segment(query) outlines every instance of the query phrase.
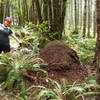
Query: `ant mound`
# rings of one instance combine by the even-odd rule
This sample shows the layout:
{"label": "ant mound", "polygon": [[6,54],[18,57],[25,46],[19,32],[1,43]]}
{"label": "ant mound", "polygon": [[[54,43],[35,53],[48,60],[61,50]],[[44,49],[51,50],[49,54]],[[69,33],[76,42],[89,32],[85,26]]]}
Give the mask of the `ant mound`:
{"label": "ant mound", "polygon": [[54,70],[65,71],[69,69],[77,69],[81,68],[81,63],[80,65],[79,57],[78,57],[76,52],[72,49],[68,47],[68,46],[57,40],[56,40],[54,41],[53,41],[47,44],[44,49],[40,52],[40,56],[48,65],[47,69],[50,70]]}
{"label": "ant mound", "polygon": [[63,78],[67,79],[69,83],[74,83],[72,82],[78,81],[79,83],[84,80],[87,75],[87,71],[86,68],[84,68],[80,62],[79,57],[78,57],[76,52],[72,49],[63,43],[57,40],[55,40],[51,42],[46,45],[40,53],[40,59],[41,57],[44,61],[45,62],[49,65],[45,66],[40,66],[43,68],[48,71],[50,78],[52,78],[58,80],[61,78]]}

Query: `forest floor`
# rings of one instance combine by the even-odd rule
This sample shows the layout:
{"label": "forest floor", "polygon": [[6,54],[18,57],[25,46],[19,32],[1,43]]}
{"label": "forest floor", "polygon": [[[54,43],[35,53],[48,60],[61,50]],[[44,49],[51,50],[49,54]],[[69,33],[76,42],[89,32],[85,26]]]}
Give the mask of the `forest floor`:
{"label": "forest floor", "polygon": [[[43,59],[45,63],[49,64],[47,65],[42,65],[41,68],[45,69],[48,73],[48,77],[58,82],[62,81],[61,80],[61,79],[65,79],[66,80],[66,84],[71,85],[76,84],[80,84],[85,83],[86,76],[87,78],[92,72],[93,66],[87,65],[83,65],[80,61],[77,55],[76,51],[75,51],[67,46],[61,42],[56,40],[57,41],[53,41],[46,45],[43,49],[44,50],[41,50],[39,57]],[[38,85],[42,84],[41,85],[46,87],[48,88],[51,88],[52,86],[45,81],[44,80],[45,75],[44,77],[44,75],[38,72],[39,73],[35,73],[31,71],[28,72],[30,76],[34,76],[34,77],[36,76],[38,81]],[[87,100],[94,100],[94,95],[93,97],[89,96],[85,98],[82,99]],[[27,81],[27,83],[31,85],[31,81]],[[68,99],[64,97],[63,100],[68,100]]]}
{"label": "forest floor", "polygon": [[[85,82],[85,78],[89,76],[91,74],[92,70],[93,67],[89,65],[82,66],[84,65],[80,62],[79,57],[78,57],[76,52],[72,49],[67,46],[59,41],[55,40],[57,41],[53,41],[46,45],[43,49],[44,50],[41,50],[39,57],[43,59],[45,63],[49,64],[47,65],[42,65],[41,68],[42,68],[48,72],[48,77],[58,82],[60,82],[60,79],[65,79],[67,83],[66,84],[72,85],[73,83],[78,84],[84,83]],[[27,71],[28,75],[29,75],[36,78],[38,80],[35,85],[39,85],[43,86],[41,85],[48,87],[46,88],[51,88],[50,84],[47,83],[49,82],[44,81],[45,74],[44,76],[44,74],[40,72],[36,72],[29,70]],[[25,77],[25,81],[27,85],[27,86],[31,86],[34,82],[34,79],[32,79],[29,77],[25,76],[24,79]],[[0,96],[2,99],[1,98],[0,100],[11,100],[9,99],[3,99],[3,98],[7,97],[7,93],[6,95],[5,92],[3,96],[3,94],[1,95]],[[94,100],[94,97],[88,97],[83,100]],[[19,92],[15,90],[16,92],[15,94]],[[67,100],[65,97],[63,100]],[[4,96],[5,94],[6,96]]]}

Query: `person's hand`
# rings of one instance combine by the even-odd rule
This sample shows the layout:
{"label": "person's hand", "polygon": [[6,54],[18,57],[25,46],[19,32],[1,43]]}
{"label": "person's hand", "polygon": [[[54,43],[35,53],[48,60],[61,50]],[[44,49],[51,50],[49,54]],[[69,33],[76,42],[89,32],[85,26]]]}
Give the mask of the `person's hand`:
{"label": "person's hand", "polygon": [[20,48],[22,45],[21,41],[19,44]]}

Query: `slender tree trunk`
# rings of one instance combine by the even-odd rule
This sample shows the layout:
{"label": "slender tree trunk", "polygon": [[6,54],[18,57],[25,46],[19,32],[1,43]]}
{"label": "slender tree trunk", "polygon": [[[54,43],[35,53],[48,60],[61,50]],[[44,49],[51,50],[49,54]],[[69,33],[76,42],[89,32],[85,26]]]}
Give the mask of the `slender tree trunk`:
{"label": "slender tree trunk", "polygon": [[31,22],[32,22],[33,14],[33,8],[32,4],[29,8],[29,12],[28,21]]}
{"label": "slender tree trunk", "polygon": [[37,11],[37,13],[38,17],[37,15],[39,23],[42,23],[43,21],[41,13],[40,5],[39,4],[39,0],[35,0],[36,7]]}
{"label": "slender tree trunk", "polygon": [[23,10],[23,23],[25,23],[25,21],[28,21],[28,9],[29,9],[27,4],[27,0],[23,0],[23,6],[22,4]]}
{"label": "slender tree trunk", "polygon": [[3,23],[4,11],[4,0],[2,0],[0,3],[0,23]]}
{"label": "slender tree trunk", "polygon": [[9,0],[5,0],[4,11],[4,18],[8,16],[10,16],[10,12],[9,5]]}
{"label": "slender tree trunk", "polygon": [[34,0],[32,0],[32,13],[31,20],[34,25],[35,23],[34,19],[35,21],[34,13],[35,15],[34,11],[35,13],[34,4]]}
{"label": "slender tree trunk", "polygon": [[72,33],[78,34],[78,13],[77,4],[77,0],[74,1],[75,5],[75,31]]}
{"label": "slender tree trunk", "polygon": [[88,29],[87,36],[90,37],[92,37],[90,35],[90,31],[92,20],[91,21],[92,17],[91,19],[92,15],[91,10],[91,1],[88,0]]}
{"label": "slender tree trunk", "polygon": [[97,36],[96,35],[97,29],[96,24],[97,26],[96,15],[96,0],[95,1],[95,9],[93,13],[93,37]]}
{"label": "slender tree trunk", "polygon": [[69,19],[69,29],[71,29],[72,22],[71,9],[72,4],[70,3],[72,3],[71,0],[67,1],[69,2],[68,5],[68,10],[69,14],[68,17],[69,15],[68,21]]}
{"label": "slender tree trunk", "polygon": [[43,0],[43,20],[46,21],[48,20],[48,1],[47,0]]}
{"label": "slender tree trunk", "polygon": [[79,32],[79,20],[80,22],[79,18],[80,20],[80,14],[79,10],[80,12],[79,5],[79,0],[77,2],[77,29]]}
{"label": "slender tree trunk", "polygon": [[21,2],[22,1],[18,0],[18,21],[19,25],[23,25],[23,22],[21,9]]}
{"label": "slender tree trunk", "polygon": [[[83,26],[83,3],[85,1],[81,0],[83,1],[80,0],[80,26]],[[84,7],[85,8],[85,5]],[[85,10],[85,9],[84,9],[84,10]]]}
{"label": "slender tree trunk", "polygon": [[87,36],[86,35],[86,16],[87,4],[87,0],[84,0],[84,4],[85,2],[84,7],[84,12],[83,23],[84,21],[83,26],[83,37]]}
{"label": "slender tree trunk", "polygon": [[74,2],[75,1],[71,0],[72,5],[71,3],[72,7],[71,8],[71,14],[72,20],[71,18],[72,22],[72,26],[73,32],[75,30],[74,25]]}
{"label": "slender tree trunk", "polygon": [[63,0],[62,7],[61,20],[61,33],[64,29],[64,21],[66,13],[66,6],[67,0]]}
{"label": "slender tree trunk", "polygon": [[48,12],[49,23],[49,27],[51,32],[52,32],[52,7],[51,0],[48,0],[48,10],[49,14]]}

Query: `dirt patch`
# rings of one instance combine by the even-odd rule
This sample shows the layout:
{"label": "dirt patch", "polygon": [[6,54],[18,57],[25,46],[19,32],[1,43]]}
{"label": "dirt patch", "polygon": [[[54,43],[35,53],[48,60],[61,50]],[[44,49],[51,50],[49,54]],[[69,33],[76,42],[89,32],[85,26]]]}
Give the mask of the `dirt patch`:
{"label": "dirt patch", "polygon": [[54,79],[57,80],[61,79],[59,78],[63,78],[67,79],[67,80],[70,84],[76,81],[79,83],[83,82],[86,76],[87,76],[87,72],[86,70],[81,64],[79,60],[79,57],[78,57],[76,52],[72,49],[68,47],[68,46],[57,40],[53,41],[47,44],[44,48],[40,53],[40,57],[47,63],[48,63],[48,66],[42,66],[42,68],[43,68],[49,72],[49,76]]}

